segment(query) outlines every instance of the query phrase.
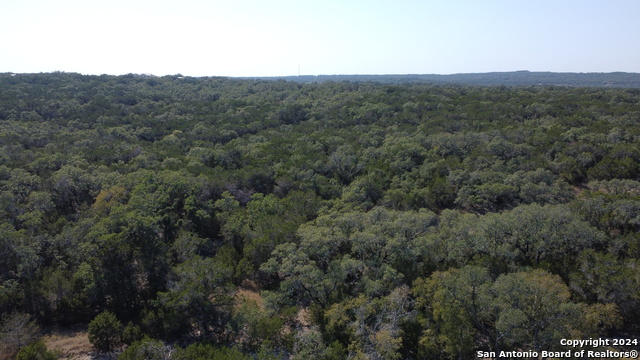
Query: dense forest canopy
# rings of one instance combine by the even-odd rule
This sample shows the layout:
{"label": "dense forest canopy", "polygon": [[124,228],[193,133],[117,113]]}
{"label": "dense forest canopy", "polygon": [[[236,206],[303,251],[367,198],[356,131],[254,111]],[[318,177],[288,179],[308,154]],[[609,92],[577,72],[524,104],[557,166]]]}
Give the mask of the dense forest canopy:
{"label": "dense forest canopy", "polygon": [[[304,83],[250,79],[52,74],[0,74],[0,316],[8,352],[16,352],[27,343],[6,341],[13,328],[86,323],[99,351],[121,351],[120,359],[223,359],[456,359],[473,357],[476,351],[524,350],[541,351],[564,350],[558,339],[639,334],[640,317],[640,90],[597,87],[497,87],[416,83],[391,84],[339,81]],[[44,351],[37,342],[22,351]]]}

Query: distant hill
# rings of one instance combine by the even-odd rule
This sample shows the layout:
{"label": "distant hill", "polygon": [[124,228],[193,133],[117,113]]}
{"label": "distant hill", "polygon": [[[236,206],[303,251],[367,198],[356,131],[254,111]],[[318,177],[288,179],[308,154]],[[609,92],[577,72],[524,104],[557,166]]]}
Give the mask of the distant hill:
{"label": "distant hill", "polygon": [[568,73],[546,72],[515,71],[517,72],[499,72],[444,75],[430,74],[384,75],[324,75],[314,76],[310,75],[275,77],[250,77],[245,79],[282,80],[307,83],[312,82],[325,82],[330,81],[339,82],[343,81],[360,82],[373,82],[389,84],[416,83],[449,83],[475,85],[495,85],[518,86],[547,85],[581,87],[606,87],[629,88],[640,88],[640,73],[615,72],[611,73]]}

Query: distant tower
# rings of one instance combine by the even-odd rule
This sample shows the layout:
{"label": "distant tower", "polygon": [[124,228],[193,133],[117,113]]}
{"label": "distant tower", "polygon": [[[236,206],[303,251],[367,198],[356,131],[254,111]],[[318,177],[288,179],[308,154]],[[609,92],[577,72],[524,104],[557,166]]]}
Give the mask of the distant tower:
{"label": "distant tower", "polygon": [[300,65],[298,65],[298,76],[300,76]]}

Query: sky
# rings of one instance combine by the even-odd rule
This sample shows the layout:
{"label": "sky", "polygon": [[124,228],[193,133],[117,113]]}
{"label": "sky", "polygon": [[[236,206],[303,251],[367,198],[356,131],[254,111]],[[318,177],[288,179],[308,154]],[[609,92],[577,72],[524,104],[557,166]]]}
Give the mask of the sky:
{"label": "sky", "polygon": [[60,71],[87,74],[109,74],[148,73],[156,75],[217,76],[272,76],[352,74],[444,74],[526,70],[562,72],[640,72],[640,0],[321,0],[225,0],[0,0],[0,72],[29,73]]}

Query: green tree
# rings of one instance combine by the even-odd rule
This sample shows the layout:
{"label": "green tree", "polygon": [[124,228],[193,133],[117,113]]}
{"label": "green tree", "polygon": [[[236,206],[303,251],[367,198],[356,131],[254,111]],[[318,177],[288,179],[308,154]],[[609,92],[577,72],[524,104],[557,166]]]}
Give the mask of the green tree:
{"label": "green tree", "polygon": [[354,150],[350,145],[342,145],[335,150],[329,157],[327,167],[327,171],[342,182],[342,183],[347,184],[352,180],[363,167],[363,164],[359,163]]}
{"label": "green tree", "polygon": [[33,342],[36,338],[39,331],[39,327],[31,317],[30,315],[25,313],[14,312],[3,317],[0,330],[0,338],[4,347],[6,347],[10,352],[14,352]]}
{"label": "green tree", "polygon": [[296,332],[295,341],[292,354],[292,360],[321,359],[323,360],[329,358],[330,354],[330,350],[323,340],[321,331],[315,327],[307,330]]}
{"label": "green tree", "polygon": [[378,207],[366,213],[356,211],[323,215],[299,228],[300,244],[288,243],[280,245],[273,251],[272,256],[260,269],[278,275],[280,279],[280,294],[295,299],[314,302],[324,308],[347,294],[366,294],[372,296],[383,296],[402,284],[406,277],[412,278],[421,264],[415,260],[420,253],[418,244],[424,242],[422,237],[435,223],[436,216],[428,211],[412,212],[400,212]]}
{"label": "green tree", "polygon": [[64,165],[63,167],[51,175],[53,201],[62,213],[67,214],[71,214],[76,213],[80,210],[80,206],[93,200],[96,188],[95,179],[84,170],[71,165]]}
{"label": "green tree", "polygon": [[570,292],[559,276],[550,274],[543,270],[535,270],[512,273],[500,276],[492,286],[491,290],[494,296],[494,304],[496,313],[495,326],[501,342],[511,349],[528,348],[537,351],[559,349],[559,339],[570,337],[572,327],[581,320],[582,314],[580,306],[570,300]]}
{"label": "green tree", "polygon": [[195,343],[186,348],[177,350],[172,359],[179,360],[250,360],[254,357],[244,354],[236,348],[219,347],[215,347],[209,344]]}
{"label": "green tree", "polygon": [[571,275],[571,287],[577,294],[590,303],[615,304],[620,310],[626,322],[631,323],[638,318],[637,311],[640,305],[640,294],[638,287],[640,279],[635,270],[637,260],[620,261],[614,255],[599,253],[590,249],[582,252],[577,259],[578,268]]}
{"label": "green tree", "polygon": [[308,120],[309,116],[307,111],[303,105],[299,104],[290,104],[283,107],[278,111],[277,116],[278,120],[279,120],[286,124],[296,124],[302,121]]}
{"label": "green tree", "polygon": [[88,331],[88,339],[98,352],[108,353],[110,358],[113,351],[117,349],[121,344],[121,340],[123,328],[122,323],[110,312],[106,311],[96,316],[89,324]]}
{"label": "green tree", "polygon": [[175,267],[172,272],[170,285],[167,291],[157,293],[156,309],[160,318],[160,329],[152,329],[152,333],[158,333],[168,338],[209,338],[222,332],[229,321],[231,301],[230,294],[231,288],[230,279],[231,275],[227,269],[219,264],[212,258],[201,258],[197,256],[191,260]]}
{"label": "green tree", "polygon": [[254,301],[244,300],[233,311],[232,323],[237,337],[237,343],[242,344],[244,348],[253,351],[257,351],[264,344],[274,347],[284,348],[287,337],[284,332],[285,321],[292,323],[292,316],[283,316],[271,310],[258,305]]}
{"label": "green tree", "polygon": [[16,356],[14,360],[54,360],[58,359],[60,355],[60,351],[52,351],[48,350],[42,339],[21,349]]}
{"label": "green tree", "polygon": [[512,267],[520,265],[531,266],[539,266],[543,265],[561,274],[568,275],[569,270],[574,266],[574,259],[583,250],[603,243],[605,238],[603,233],[590,226],[568,207],[563,205],[545,205],[531,204],[520,206],[508,212],[489,214],[481,218],[480,225],[482,229],[483,246],[492,257],[502,259]]}
{"label": "green tree", "polygon": [[466,266],[460,269],[453,269],[443,272],[435,272],[427,279],[419,279],[415,281],[412,290],[416,300],[416,306],[419,312],[418,321],[423,329],[419,342],[422,352],[431,356],[443,352],[451,358],[463,359],[471,356],[473,349],[477,347],[476,338],[483,337],[489,341],[489,346],[492,350],[496,350],[496,337],[493,331],[492,317],[490,312],[492,299],[487,290],[492,282],[489,273],[485,268],[474,266]]}
{"label": "green tree", "polygon": [[172,346],[166,345],[161,341],[152,339],[145,337],[145,338],[134,342],[125,349],[116,359],[121,360],[168,360],[173,358],[173,354],[175,351]]}
{"label": "green tree", "polygon": [[382,360],[399,359],[403,356],[400,351],[403,338],[403,324],[409,320],[413,314],[411,310],[412,304],[407,285],[395,289],[385,297],[372,299],[362,295],[356,298],[332,305],[325,313],[327,320],[327,330],[337,336],[346,335],[348,339],[340,339],[347,342],[350,357]]}
{"label": "green tree", "polygon": [[425,241],[420,247],[420,252],[425,258],[430,259],[433,264],[443,264],[444,268],[451,266],[461,267],[467,265],[477,257],[481,256],[486,253],[482,232],[478,231],[479,218],[477,215],[465,213],[455,210],[446,209],[442,211],[438,219],[438,225],[435,231],[426,234]]}

